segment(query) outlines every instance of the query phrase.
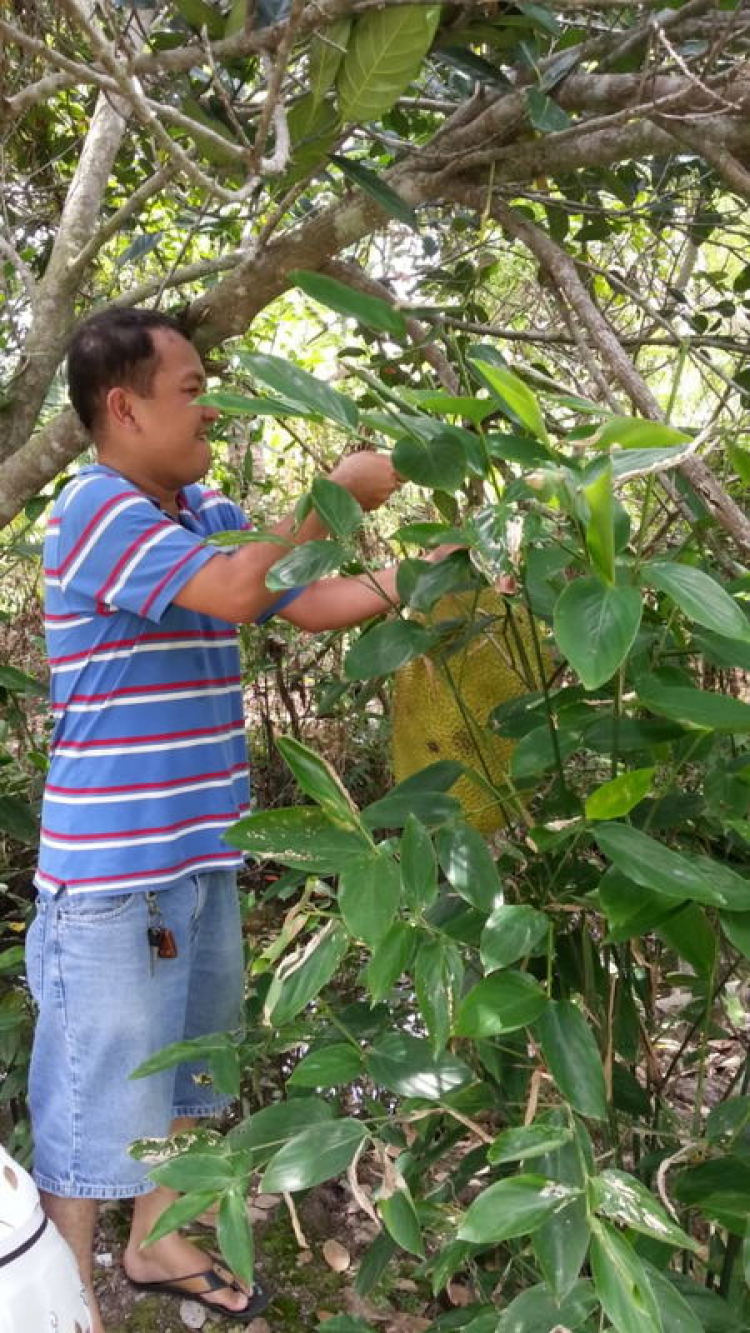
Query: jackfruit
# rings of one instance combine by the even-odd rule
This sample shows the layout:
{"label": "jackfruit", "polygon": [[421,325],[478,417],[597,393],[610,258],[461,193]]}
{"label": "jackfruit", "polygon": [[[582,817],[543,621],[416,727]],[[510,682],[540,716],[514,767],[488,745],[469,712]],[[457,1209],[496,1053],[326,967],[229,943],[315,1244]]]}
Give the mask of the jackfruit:
{"label": "jackfruit", "polygon": [[[438,649],[405,665],[395,673],[392,715],[393,770],[397,783],[437,760],[454,759],[477,771],[477,779],[463,775],[450,791],[459,800],[466,820],[486,835],[505,825],[512,816],[512,802],[493,796],[492,785],[511,795],[504,781],[516,741],[496,735],[486,724],[490,713],[499,704],[542,687],[529,616],[524,607],[489,588],[478,593],[452,593],[440,599],[425,621],[453,633]],[[548,681],[553,673],[552,657],[537,626],[545,677]]]}

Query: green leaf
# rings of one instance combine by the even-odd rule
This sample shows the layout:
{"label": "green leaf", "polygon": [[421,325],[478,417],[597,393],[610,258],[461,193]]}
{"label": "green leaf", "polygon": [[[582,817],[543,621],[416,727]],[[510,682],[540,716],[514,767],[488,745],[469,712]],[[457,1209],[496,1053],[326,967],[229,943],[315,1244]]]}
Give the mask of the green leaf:
{"label": "green leaf", "polygon": [[642,611],[641,595],[637,589],[630,587],[607,587],[593,576],[576,579],[563,590],[554,607],[554,632],[558,646],[580,678],[587,690],[596,689],[610,679],[628,655],[640,626]]}
{"label": "green leaf", "polygon": [[667,1245],[694,1250],[699,1248],[698,1244],[672,1220],[646,1187],[632,1175],[615,1169],[606,1169],[592,1181],[593,1205],[596,1211],[607,1217],[644,1234],[649,1235]]}
{"label": "green leaf", "polygon": [[7,664],[0,664],[0,686],[16,694],[46,697],[48,692],[47,687],[35,678],[25,672]]}
{"label": "green leaf", "polygon": [[317,1125],[319,1133],[325,1135],[325,1124],[333,1120],[335,1109],[321,1098],[313,1097],[300,1097],[287,1101],[282,1101],[264,1108],[248,1117],[228,1131],[227,1141],[234,1151],[252,1152],[254,1164],[262,1166],[282,1144],[313,1125]]}
{"label": "green leaf", "polygon": [[487,1161],[493,1165],[522,1160],[530,1160],[554,1151],[572,1140],[572,1130],[569,1126],[558,1125],[540,1120],[530,1125],[507,1129],[498,1135],[487,1151]]}
{"label": "green leaf", "polygon": [[158,1184],[185,1193],[209,1190],[216,1194],[230,1185],[237,1177],[237,1171],[233,1166],[231,1157],[224,1151],[223,1146],[219,1152],[186,1152],[158,1165],[149,1172],[150,1177]]}
{"label": "green leaf", "polygon": [[709,978],[714,974],[717,955],[717,932],[703,909],[694,903],[687,903],[658,924],[656,931],[660,938],[671,947],[694,968],[699,975]]}
{"label": "green leaf", "polygon": [[375,626],[363,633],[346,655],[344,670],[346,678],[350,680],[363,680],[391,673],[415,658],[427,653],[436,641],[436,635],[425,627],[413,621],[399,619]]}
{"label": "green leaf", "polygon": [[717,581],[701,570],[688,565],[676,563],[650,562],[643,567],[642,579],[670,597],[688,617],[717,634],[731,639],[750,640],[750,623],[737,602]]}
{"label": "green leaf", "polygon": [[591,1242],[590,1263],[596,1292],[607,1316],[618,1333],[664,1333],[659,1309],[642,1262],[624,1238],[612,1228],[603,1223],[596,1223]]}
{"label": "green leaf", "polygon": [[708,1326],[703,1324],[691,1307],[688,1301],[677,1289],[668,1276],[649,1263],[644,1262],[644,1268],[658,1306],[665,1333],[705,1333]]}
{"label": "green leaf", "polygon": [[376,120],[389,109],[418,74],[423,59],[430,47],[440,18],[440,6],[405,5],[395,9],[370,11],[359,16],[355,23],[349,46],[338,72],[337,83],[342,120],[347,123]]}
{"label": "green leaf", "polygon": [[255,397],[226,390],[218,390],[202,394],[194,400],[199,404],[214,407],[226,415],[262,417],[266,416],[278,419],[283,419],[288,416],[297,416],[313,420],[318,415],[294,403],[289,403],[282,399]]}
{"label": "green leaf", "polygon": [[146,1238],[144,1244],[149,1245],[181,1227],[209,1209],[216,1202],[216,1190],[205,1190],[204,1191],[182,1195],[161,1214]]}
{"label": "green leaf", "polygon": [[572,123],[570,118],[564,110],[554,101],[538,88],[528,88],[525,93],[529,118],[534,127],[543,133],[551,133],[568,128]]}
{"label": "green leaf", "polygon": [[588,510],[588,518],[586,524],[586,544],[596,572],[610,585],[615,585],[615,562],[614,495],[612,485],[612,468],[610,463],[594,480],[581,488]]}
{"label": "green leaf", "polygon": [[697,1206],[709,1217],[714,1218],[743,1236],[750,1213],[750,1163],[746,1152],[742,1151],[715,1158],[683,1171],[674,1181],[674,1196],[685,1205]]}
{"label": "green leaf", "polygon": [[590,1026],[578,1007],[570,999],[548,1003],[536,1027],[544,1059],[562,1095],[579,1114],[596,1119],[605,1119],[607,1114],[606,1089],[600,1053]]}
{"label": "green leaf", "polygon": [[367,1126],[353,1119],[346,1118],[327,1123],[323,1136],[317,1125],[302,1132],[289,1141],[272,1157],[260,1181],[263,1192],[294,1192],[311,1187],[336,1176],[347,1169],[361,1145],[368,1136]]}
{"label": "green leaf", "polygon": [[512,1032],[539,1019],[549,1002],[546,993],[533,977],[517,971],[505,971],[496,973],[482,980],[467,993],[460,1006],[455,1025],[456,1035],[479,1038]]}
{"label": "green leaf", "polygon": [[433,902],[437,894],[437,860],[431,837],[425,827],[412,812],[406,819],[400,845],[401,876],[405,903],[414,911],[421,911]]}
{"label": "green leaf", "polygon": [[401,1096],[436,1101],[443,1099],[450,1092],[471,1080],[472,1074],[467,1065],[447,1052],[435,1055],[427,1041],[399,1032],[392,1032],[379,1039],[367,1056],[367,1065],[371,1079],[376,1083]]}
{"label": "green leaf", "polygon": [[[544,1278],[557,1300],[562,1300],[575,1286],[588,1250],[590,1235],[587,1204],[582,1193],[536,1231],[533,1240],[533,1248]],[[582,1123],[577,1121],[573,1123],[574,1139],[548,1154],[537,1163],[537,1171],[545,1177],[575,1186],[584,1186],[588,1180],[589,1157],[593,1158],[589,1140]],[[567,1127],[565,1113],[559,1111],[551,1113],[561,1127]]]}
{"label": "green leaf", "polygon": [[520,1175],[501,1180],[489,1186],[471,1204],[458,1230],[458,1239],[475,1243],[497,1243],[534,1232],[547,1218],[561,1209],[580,1192],[572,1187],[534,1175]]}
{"label": "green leaf", "polygon": [[497,905],[502,904],[502,885],[493,859],[484,838],[479,832],[464,821],[459,821],[438,830],[435,842],[438,859],[446,878],[454,890],[474,906],[487,913],[491,913]]}
{"label": "green leaf", "polygon": [[333,103],[328,98],[317,103],[312,94],[306,94],[289,107],[287,118],[291,147],[291,163],[278,185],[279,192],[289,188],[324,164],[326,156],[335,144],[341,129],[340,119]]}
{"label": "green leaf", "polygon": [[480,954],[485,973],[491,973],[497,969],[504,968],[531,953],[546,936],[549,928],[549,919],[546,914],[525,905],[502,905],[493,911],[482,932],[480,944]]}
{"label": "green leaf", "polygon": [[39,825],[38,820],[29,802],[19,797],[4,794],[0,796],[0,830],[17,841],[32,846],[36,846],[39,839]]}
{"label": "green leaf", "polygon": [[246,1207],[246,1188],[235,1188],[226,1192],[220,1202],[218,1215],[217,1236],[221,1252],[230,1270],[251,1287],[253,1283],[254,1273],[254,1238]]}
{"label": "green leaf", "polygon": [[406,338],[406,322],[404,314],[392,304],[382,298],[365,293],[327,275],[305,270],[290,271],[289,277],[306,295],[335,311],[355,319],[361,324],[399,339]]}
{"label": "green leaf", "polygon": [[358,409],[353,402],[295,364],[275,355],[254,353],[243,355],[243,364],[253,377],[289,402],[299,405],[308,412],[332,421],[346,430],[356,429],[358,422]]}
{"label": "green leaf", "polygon": [[289,1086],[329,1088],[347,1084],[359,1077],[362,1071],[362,1056],[356,1047],[347,1041],[323,1047],[312,1051],[296,1065],[288,1081]]}
{"label": "green leaf", "polygon": [[210,39],[220,39],[224,33],[224,18],[218,8],[204,0],[176,0],[176,7],[179,13],[189,25],[199,32],[205,26]]}
{"label": "green leaf", "polygon": [[637,689],[640,700],[651,711],[691,727],[740,734],[750,734],[750,705],[729,695],[710,692],[686,686],[665,686],[649,678],[638,682]]}
{"label": "green leaf", "polygon": [[301,789],[317,803],[328,818],[350,828],[359,826],[357,809],[333,767],[310,748],[293,737],[280,737],[275,744],[294,776]]}
{"label": "green leaf", "polygon": [[274,1026],[280,1027],[298,1014],[332,978],[349,947],[349,938],[339,922],[329,921],[304,947],[285,957],[277,969],[268,991],[265,1002],[265,1013]]}
{"label": "green leaf", "polygon": [[524,735],[513,751],[511,758],[511,775],[517,782],[539,776],[557,766],[557,753],[563,762],[581,746],[579,733],[562,732],[555,728],[557,743],[557,752],[554,746],[549,726],[545,722]]}
{"label": "green leaf", "polygon": [[673,447],[657,449],[618,449],[613,451],[610,456],[615,480],[634,474],[644,473],[656,469],[663,471],[678,464],[685,456],[685,445],[679,445]]}
{"label": "green leaf", "polygon": [[[558,1303],[544,1284],[531,1287],[521,1292],[503,1311],[493,1333],[551,1333],[558,1328],[574,1333],[585,1324],[598,1304],[590,1281],[582,1280]],[[562,1214],[556,1214],[552,1224],[558,1221]]]}
{"label": "green leaf", "polygon": [[745,958],[750,959],[750,911],[742,913],[729,913],[721,912],[720,917],[722,927],[727,937],[737,950],[745,956]]}
{"label": "green leaf", "polygon": [[434,434],[429,438],[417,438],[406,436],[398,440],[392,454],[393,465],[398,473],[421,486],[451,492],[455,491],[463,483],[466,473],[466,456],[460,442],[447,430]]}
{"label": "green leaf", "polygon": [[354,938],[362,940],[371,947],[376,946],[387,932],[398,910],[401,892],[401,882],[398,865],[386,851],[373,850],[349,861],[341,872],[338,895],[339,906],[346,928]]}
{"label": "green leaf", "polygon": [[314,106],[319,103],[333,84],[347,48],[353,20],[348,16],[337,19],[311,35],[308,70],[310,87]]}
{"label": "green leaf", "polygon": [[601,850],[627,878],[656,892],[677,900],[689,899],[734,910],[743,910],[744,904],[732,900],[740,895],[745,884],[750,895],[750,881],[744,881],[738,876],[739,884],[737,894],[730,891],[728,885],[717,886],[695,860],[672,850],[643,832],[620,823],[604,823],[594,828],[594,837]]}
{"label": "green leaf", "polygon": [[436,1051],[442,1050],[446,1045],[452,1028],[464,973],[461,955],[455,944],[441,938],[426,941],[417,951],[414,978],[415,989],[420,1013]]}
{"label": "green leaf", "polygon": [[626,771],[614,779],[601,785],[587,797],[585,805],[586,819],[605,820],[613,819],[626,815],[645,798],[651,788],[655,770],[654,766]]}
{"label": "green leaf", "polygon": [[313,507],[324,524],[335,537],[344,540],[350,537],[362,523],[364,515],[359,503],[346,489],[328,478],[320,477],[314,480],[310,491]]}
{"label": "green leaf", "polygon": [[472,365],[497,396],[530,433],[541,440],[546,446],[550,444],[542,413],[536,398],[532,392],[520,378],[508,370],[470,353],[469,358]]}
{"label": "green leaf", "polygon": [[612,416],[605,420],[596,435],[595,442],[599,448],[608,448],[614,444],[626,450],[636,449],[659,450],[673,446],[686,444],[692,436],[679,429],[662,423],[623,416]]}
{"label": "green leaf", "polygon": [[330,161],[334,163],[350,181],[367,194],[388,214],[412,229],[416,230],[418,226],[414,210],[384,181],[374,172],[357,161],[335,154],[330,154]]}
{"label": "green leaf", "polygon": [[404,922],[396,921],[389,929],[373,952],[366,969],[366,981],[373,1005],[384,999],[400,976],[406,971],[409,966],[418,937],[417,932]]}
{"label": "green leaf", "polygon": [[438,791],[421,791],[408,794],[393,789],[388,795],[364,808],[361,813],[362,822],[368,829],[405,827],[411,814],[425,824],[431,826],[442,824],[460,815],[461,807],[457,799]]}
{"label": "green leaf", "polygon": [[401,1248],[422,1258],[425,1256],[424,1244],[413,1198],[408,1188],[405,1186],[389,1196],[378,1201],[378,1209],[388,1233]]}
{"label": "green leaf", "polygon": [[338,570],[347,557],[345,550],[336,542],[329,540],[313,540],[296,547],[280,558],[267,572],[265,581],[267,589],[281,591],[298,587],[325,577]]}
{"label": "green leaf", "polygon": [[346,859],[366,851],[370,845],[366,835],[344,829],[313,807],[294,807],[265,811],[252,814],[238,821],[223,836],[225,841],[249,853],[258,859],[271,857],[282,864],[303,869],[309,873],[328,874],[339,871]]}
{"label": "green leaf", "polygon": [[183,1063],[191,1063],[198,1060],[208,1061],[212,1054],[226,1049],[231,1043],[230,1035],[222,1032],[190,1039],[170,1044],[142,1062],[128,1077],[135,1079],[145,1077]]}

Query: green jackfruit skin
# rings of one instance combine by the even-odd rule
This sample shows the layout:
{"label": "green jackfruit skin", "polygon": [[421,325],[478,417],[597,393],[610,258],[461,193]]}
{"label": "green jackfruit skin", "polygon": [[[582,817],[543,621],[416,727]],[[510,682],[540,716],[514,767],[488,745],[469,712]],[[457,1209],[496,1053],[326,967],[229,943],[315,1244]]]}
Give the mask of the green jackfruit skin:
{"label": "green jackfruit skin", "polygon": [[[392,713],[392,738],[394,777],[399,782],[438,760],[456,760],[488,777],[495,786],[503,787],[515,741],[495,735],[486,726],[489,713],[499,704],[542,687],[528,612],[514,600],[507,599],[489,588],[477,596],[472,593],[452,594],[441,599],[426,620],[433,626],[449,620],[455,627],[461,646],[453,653],[444,649],[408,663],[395,674]],[[468,777],[461,777],[450,792],[460,801],[465,819],[486,836],[508,823],[509,807],[494,799],[488,788]],[[467,628],[476,619],[487,627],[464,642]],[[542,648],[545,677],[552,676],[552,655]]]}

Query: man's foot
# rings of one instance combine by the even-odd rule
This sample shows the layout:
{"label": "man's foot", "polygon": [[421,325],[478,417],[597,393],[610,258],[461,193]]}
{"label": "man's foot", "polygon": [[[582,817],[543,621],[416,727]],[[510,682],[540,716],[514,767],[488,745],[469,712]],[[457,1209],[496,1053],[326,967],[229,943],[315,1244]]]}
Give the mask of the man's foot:
{"label": "man's foot", "polygon": [[239,1317],[260,1312],[259,1292],[249,1288],[219,1262],[177,1233],[171,1234],[142,1250],[129,1245],[123,1257],[123,1265],[126,1275],[134,1284],[196,1300],[210,1308]]}

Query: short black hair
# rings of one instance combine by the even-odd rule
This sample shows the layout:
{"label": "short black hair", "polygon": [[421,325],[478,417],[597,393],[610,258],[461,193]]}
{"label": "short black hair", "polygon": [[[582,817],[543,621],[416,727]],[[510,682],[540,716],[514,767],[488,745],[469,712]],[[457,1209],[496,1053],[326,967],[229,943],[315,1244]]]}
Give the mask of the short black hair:
{"label": "short black hair", "polygon": [[104,398],[110,389],[120,386],[131,388],[144,395],[149,395],[158,365],[158,355],[154,347],[152,334],[155,329],[167,329],[187,338],[184,328],[176,318],[160,311],[130,307],[110,307],[91,316],[81,323],[72,335],[67,354],[67,372],[70,400],[84,427],[91,432],[96,426]]}

